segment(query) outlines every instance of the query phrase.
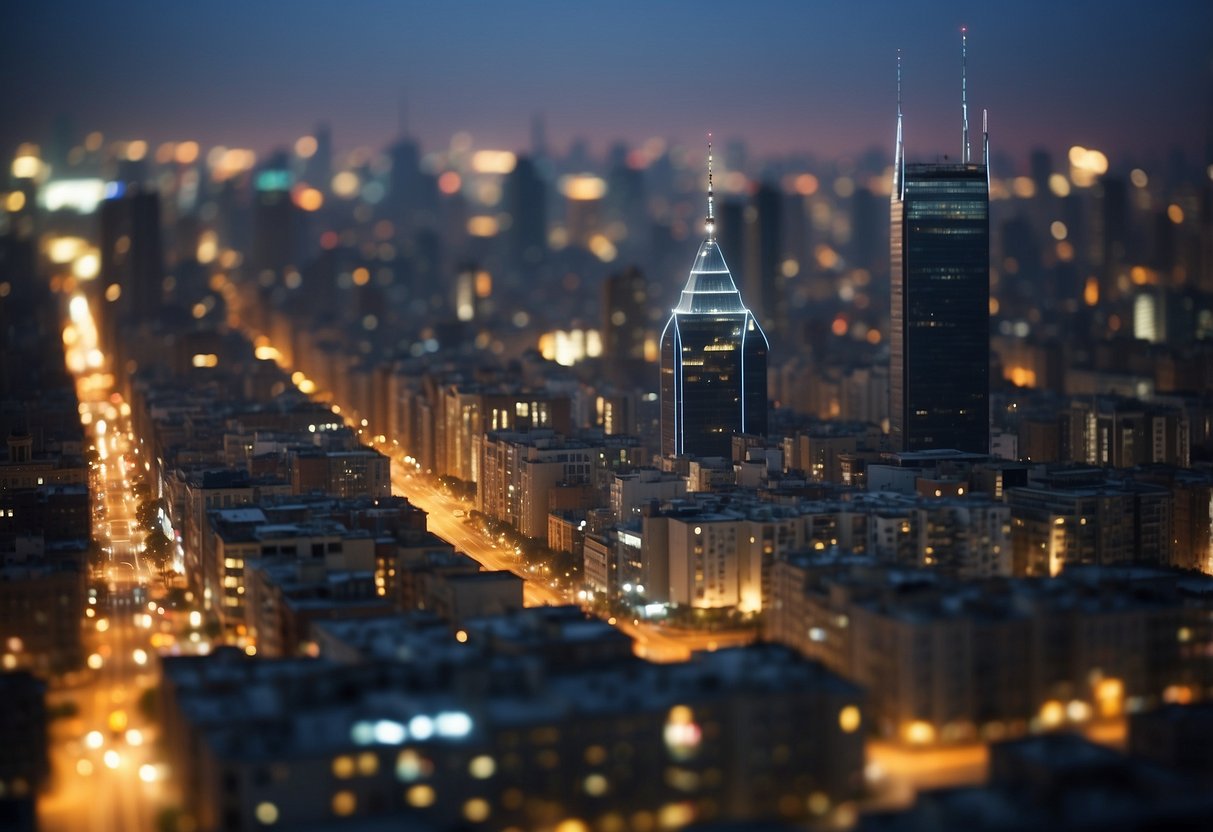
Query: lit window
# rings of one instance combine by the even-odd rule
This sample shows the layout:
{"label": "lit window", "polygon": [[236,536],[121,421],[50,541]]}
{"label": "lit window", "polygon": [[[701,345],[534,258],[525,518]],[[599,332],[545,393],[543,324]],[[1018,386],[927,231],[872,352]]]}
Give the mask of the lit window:
{"label": "lit window", "polygon": [[468,768],[469,772],[475,779],[487,779],[494,774],[496,767],[495,761],[491,756],[485,755],[480,755],[470,760]]}
{"label": "lit window", "polygon": [[357,804],[356,798],[353,792],[347,790],[343,790],[334,794],[331,802],[331,806],[333,813],[341,817],[345,817],[351,815],[355,812]]}
{"label": "lit window", "polygon": [[350,756],[342,755],[333,759],[332,766],[332,772],[335,777],[339,779],[347,779],[353,776],[354,772],[354,761]]}
{"label": "lit window", "polygon": [[405,798],[409,805],[415,808],[425,808],[431,806],[434,802],[436,797],[434,789],[428,785],[423,784],[414,786],[408,789],[405,794]]}
{"label": "lit window", "polygon": [[371,752],[364,752],[357,757],[357,766],[359,774],[366,776],[373,776],[378,770],[379,760],[375,753]]}
{"label": "lit window", "polygon": [[465,818],[472,823],[479,823],[484,821],[489,817],[490,811],[490,805],[484,798],[472,798],[464,803],[463,812]]}
{"label": "lit window", "polygon": [[279,811],[275,804],[271,802],[266,801],[258,804],[255,809],[254,813],[257,821],[263,825],[269,826],[275,824],[279,817]]}

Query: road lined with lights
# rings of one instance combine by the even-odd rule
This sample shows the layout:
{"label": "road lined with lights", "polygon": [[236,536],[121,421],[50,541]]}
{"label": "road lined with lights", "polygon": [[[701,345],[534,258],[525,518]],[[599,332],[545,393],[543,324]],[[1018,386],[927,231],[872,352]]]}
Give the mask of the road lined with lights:
{"label": "road lined with lights", "polygon": [[[379,450],[390,457],[393,493],[404,497],[427,512],[427,529],[490,569],[510,571],[524,579],[524,604],[528,606],[559,605],[576,603],[557,585],[543,583],[540,576],[531,573],[513,550],[492,539],[466,521],[472,505],[442,492],[404,460],[398,448],[380,443]],[[613,617],[608,621],[634,639],[636,655],[655,661],[673,662],[687,660],[694,652],[752,643],[757,637],[757,630],[709,632],[690,630],[672,630],[639,618],[619,620]],[[310,395],[317,393],[316,385],[300,370],[293,368],[265,334],[246,326],[244,332],[254,345],[259,358],[275,361],[285,372],[292,372],[291,380],[301,392]],[[333,405],[333,413],[340,414],[340,405]]]}
{"label": "road lined with lights", "polygon": [[85,297],[72,297],[64,337],[68,369],[75,374],[82,423],[96,453],[91,476],[93,538],[100,551],[90,566],[89,595],[82,626],[88,669],[61,678],[47,696],[50,706],[75,705],[76,716],[52,723],[50,730],[51,782],[38,804],[38,827],[45,832],[136,832],[154,829],[157,809],[173,801],[164,767],[155,760],[156,727],[143,712],[141,697],[159,682],[155,645],[169,645],[173,637],[159,631],[170,626],[163,606],[150,596],[159,593],[154,569],[144,554],[146,532],[138,526],[134,483],[146,470],[130,432],[130,407],[112,389],[113,376],[103,372],[106,362],[98,347],[96,329]]}
{"label": "road lined with lights", "polygon": [[[574,604],[562,588],[541,582],[541,578],[529,572],[521,557],[511,548],[489,538],[466,519],[470,504],[444,493],[426,478],[410,471],[403,461],[392,459],[392,480],[394,493],[403,496],[427,512],[427,528],[489,569],[510,571],[524,579],[524,603],[528,606]],[[633,638],[637,655],[656,661],[684,661],[697,651],[709,651],[724,647],[751,643],[757,635],[751,631],[702,632],[698,631],[672,631],[651,622],[635,618],[629,620],[612,617],[609,622]]]}

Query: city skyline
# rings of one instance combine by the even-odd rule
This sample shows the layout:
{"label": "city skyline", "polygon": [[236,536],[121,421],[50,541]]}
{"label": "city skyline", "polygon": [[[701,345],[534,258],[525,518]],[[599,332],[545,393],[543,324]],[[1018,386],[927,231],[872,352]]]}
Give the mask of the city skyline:
{"label": "city skyline", "polygon": [[818,2],[433,5],[380,2],[178,6],[134,0],[117,9],[54,1],[9,14],[0,98],[0,513],[0,717],[0,827],[27,832],[193,832],[407,828],[416,832],[663,832],[699,828],[818,830],[1197,828],[1213,814],[1213,504],[1213,22],[1213,5],[1026,1],[1012,6]]}
{"label": "city skyline", "polygon": [[[1057,153],[1074,144],[1107,151],[1112,166],[1165,159],[1176,148],[1195,161],[1209,140],[1213,53],[1200,34],[1213,28],[1213,9],[1199,3],[1175,3],[1162,15],[1123,1],[1113,9],[1082,3],[1058,7],[1036,2],[1007,11],[940,3],[908,10],[884,2],[854,9],[835,4],[792,7],[772,3],[734,12],[722,4],[626,6],[607,18],[587,8],[516,4],[508,10],[475,6],[457,10],[361,5],[337,19],[317,3],[239,9],[224,2],[190,13],[154,6],[119,16],[106,9],[70,3],[32,9],[13,20],[12,47],[0,61],[4,74],[26,80],[4,94],[11,117],[0,130],[0,149],[49,138],[56,116],[66,115],[80,133],[98,129],[111,138],[244,145],[262,153],[289,144],[323,120],[332,125],[338,150],[385,146],[405,123],[427,149],[440,148],[456,133],[469,132],[477,146],[528,149],[533,115],[544,115],[550,145],[559,149],[585,138],[596,154],[618,139],[635,145],[656,135],[693,148],[713,128],[723,140],[744,139],[756,154],[810,154],[832,159],[887,148],[897,48],[903,49],[905,115],[914,128],[908,158],[927,162],[959,149],[954,126],[960,119],[959,29],[969,26],[971,108],[990,110],[995,158],[1007,153],[1021,166],[1028,150],[1039,145]],[[677,57],[694,42],[716,43],[728,70]],[[735,130],[720,131],[724,113]],[[710,93],[712,113],[701,105]]]}

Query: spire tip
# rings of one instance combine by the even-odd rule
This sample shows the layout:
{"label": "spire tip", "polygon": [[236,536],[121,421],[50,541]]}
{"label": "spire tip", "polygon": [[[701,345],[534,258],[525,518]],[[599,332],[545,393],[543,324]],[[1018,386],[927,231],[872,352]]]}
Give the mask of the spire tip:
{"label": "spire tip", "polygon": [[962,162],[967,165],[971,160],[967,106],[967,26],[961,26],[962,36]]}
{"label": "spire tip", "polygon": [[715,226],[714,217],[714,195],[713,172],[712,135],[709,131],[708,136],[708,153],[707,157],[708,173],[708,189],[707,193],[708,201],[708,208],[705,226],[709,239],[714,239],[714,230]]}

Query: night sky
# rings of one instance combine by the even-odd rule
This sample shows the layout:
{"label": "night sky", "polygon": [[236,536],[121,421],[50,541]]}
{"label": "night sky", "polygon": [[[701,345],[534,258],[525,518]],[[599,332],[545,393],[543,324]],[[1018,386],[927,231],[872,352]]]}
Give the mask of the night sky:
{"label": "night sky", "polygon": [[989,108],[993,147],[1020,160],[1037,144],[1062,154],[1072,143],[1104,149],[1114,165],[1160,158],[1176,147],[1200,162],[1213,116],[1213,2],[1111,0],[979,2],[612,2],[405,3],[394,0],[259,2],[61,2],[41,0],[8,7],[0,55],[0,151],[10,152],[19,141],[45,141],[55,114],[68,114],[81,132],[98,129],[112,139],[184,140],[268,150],[308,133],[319,119],[331,123],[337,149],[384,146],[398,131],[401,99],[407,99],[408,125],[429,150],[446,145],[454,131],[469,131],[479,147],[527,148],[532,114],[545,114],[550,145],[560,150],[578,135],[599,152],[617,138],[637,143],[655,135],[697,144],[709,129],[723,139],[745,138],[756,153],[806,152],[827,159],[893,143],[896,48],[903,48],[907,145],[912,159],[956,152],[960,145],[959,28],[969,26],[970,123],[979,132],[982,108]]}

